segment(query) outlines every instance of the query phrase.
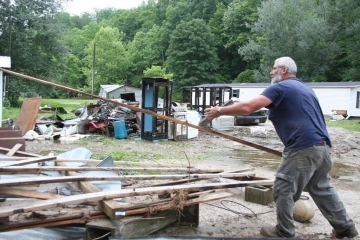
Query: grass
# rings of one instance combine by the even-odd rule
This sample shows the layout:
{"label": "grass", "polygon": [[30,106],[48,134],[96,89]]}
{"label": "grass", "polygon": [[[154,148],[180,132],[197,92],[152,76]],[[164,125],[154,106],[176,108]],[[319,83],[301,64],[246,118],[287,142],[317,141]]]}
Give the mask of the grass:
{"label": "grass", "polygon": [[[74,111],[79,108],[84,106],[92,102],[92,100],[88,99],[42,99],[41,106],[45,106],[46,105],[59,108],[60,107],[64,108],[67,112],[67,114],[57,114],[64,119],[68,119],[75,118]],[[3,107],[3,119],[9,119],[7,118],[17,119],[18,116],[20,111],[20,108],[13,108]],[[54,113],[39,113],[39,118],[42,117],[48,117],[54,115]],[[24,99],[20,99],[19,101],[21,105]]]}
{"label": "grass", "polygon": [[327,120],[326,123],[328,127],[338,127],[351,131],[356,132],[360,132],[360,119],[354,119],[350,120],[339,120],[335,121],[331,120]]}

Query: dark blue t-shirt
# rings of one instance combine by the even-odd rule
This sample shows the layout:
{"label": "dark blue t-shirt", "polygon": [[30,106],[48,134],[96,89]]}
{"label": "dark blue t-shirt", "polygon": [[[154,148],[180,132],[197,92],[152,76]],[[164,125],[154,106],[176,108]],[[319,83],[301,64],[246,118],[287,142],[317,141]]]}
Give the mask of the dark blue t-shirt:
{"label": "dark blue t-shirt", "polygon": [[295,78],[291,79],[288,79],[272,85],[264,90],[262,94],[272,100],[272,104],[268,105],[269,111],[269,118],[272,122],[278,135],[285,146],[284,151],[293,150],[300,150],[311,146],[323,140],[326,141],[329,146],[331,146],[330,138],[327,131],[323,114],[317,98],[313,90],[302,82]]}

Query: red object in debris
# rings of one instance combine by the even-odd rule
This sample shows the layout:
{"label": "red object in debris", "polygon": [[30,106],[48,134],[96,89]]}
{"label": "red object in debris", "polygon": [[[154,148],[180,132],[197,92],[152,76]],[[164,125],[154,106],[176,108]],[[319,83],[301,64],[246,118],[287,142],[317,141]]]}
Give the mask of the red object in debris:
{"label": "red object in debris", "polygon": [[105,123],[101,122],[103,123],[92,122],[88,122],[87,124],[89,133],[99,131],[97,130],[101,130],[101,131],[105,129],[106,126]]}

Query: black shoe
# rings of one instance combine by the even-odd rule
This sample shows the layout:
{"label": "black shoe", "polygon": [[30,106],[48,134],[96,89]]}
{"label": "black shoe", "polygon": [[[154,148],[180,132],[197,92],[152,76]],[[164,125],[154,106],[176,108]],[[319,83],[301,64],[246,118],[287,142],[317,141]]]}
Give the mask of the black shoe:
{"label": "black shoe", "polygon": [[332,234],[337,238],[341,238],[339,239],[346,238],[353,238],[357,236],[358,236],[358,232],[356,228],[354,227],[352,227],[340,233],[336,232],[334,228],[332,232]]}

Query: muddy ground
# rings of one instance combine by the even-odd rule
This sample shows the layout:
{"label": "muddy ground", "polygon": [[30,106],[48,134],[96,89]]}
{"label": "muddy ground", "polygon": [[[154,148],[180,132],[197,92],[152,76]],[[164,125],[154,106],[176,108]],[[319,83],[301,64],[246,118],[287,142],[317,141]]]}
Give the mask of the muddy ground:
{"label": "muddy ground", "polygon": [[[135,137],[131,137],[127,140],[107,141],[103,139],[83,140],[72,143],[62,144],[53,143],[48,141],[40,142],[27,142],[26,148],[27,152],[38,153],[44,155],[51,151],[57,153],[64,152],[79,147],[86,147],[94,153],[93,158],[100,159],[114,152],[125,153],[127,160],[141,160],[162,163],[179,163],[187,165],[189,160],[195,167],[208,168],[220,168],[226,170],[232,170],[255,167],[256,176],[272,179],[280,161],[279,157],[255,149],[226,139],[204,133],[200,133],[197,138],[184,141],[153,142],[141,140]],[[251,238],[261,238],[260,228],[276,222],[274,202],[265,206],[245,201],[244,196],[245,190],[242,188],[226,190],[234,193],[233,197],[209,203],[200,205],[200,211],[199,226],[171,226],[153,234],[159,236],[185,236]],[[337,190],[349,214],[357,225],[360,226],[360,134],[337,128],[328,128],[333,143],[332,154],[334,162],[334,167],[331,173],[332,183]],[[261,131],[257,131],[258,135],[250,132],[256,128],[249,126],[236,126],[234,130],[223,132],[251,142],[281,151],[282,146],[271,124],[267,122],[259,126]],[[314,218],[306,223],[296,223],[297,237],[303,239],[324,239],[331,238],[331,227],[316,207]],[[222,179],[217,179],[212,181],[225,181]]]}

